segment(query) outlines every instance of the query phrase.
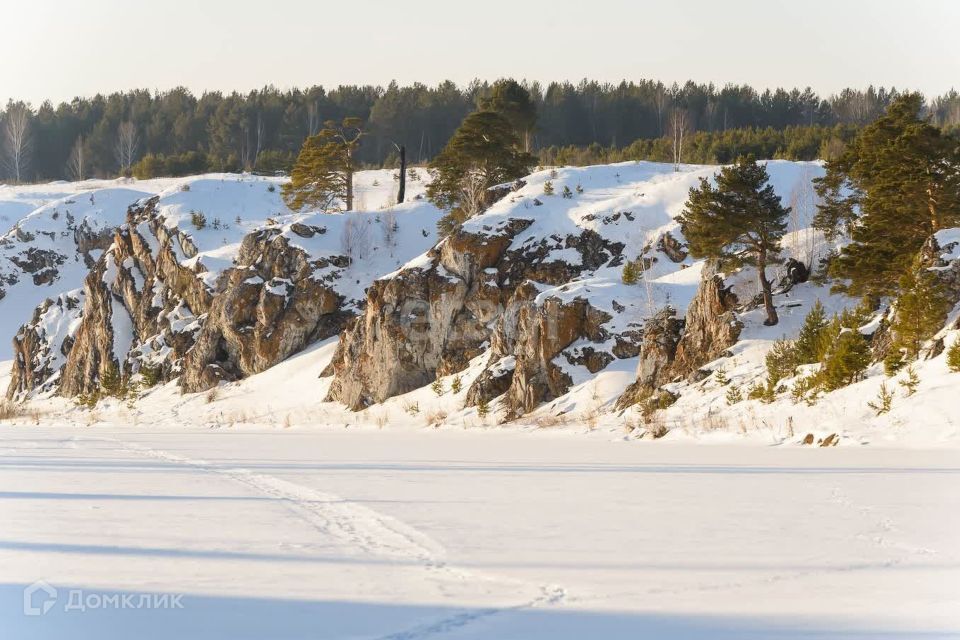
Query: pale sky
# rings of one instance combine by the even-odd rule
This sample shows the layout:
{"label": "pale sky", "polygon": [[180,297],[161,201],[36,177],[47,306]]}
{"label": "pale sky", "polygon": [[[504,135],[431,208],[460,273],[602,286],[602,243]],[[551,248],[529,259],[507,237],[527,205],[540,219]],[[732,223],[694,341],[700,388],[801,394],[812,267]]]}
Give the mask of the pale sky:
{"label": "pale sky", "polygon": [[512,77],[544,81],[589,78],[605,81],[648,78],[675,81],[748,83],[758,88],[810,86],[823,96],[847,86],[862,88],[872,84],[920,90],[929,96],[960,87],[960,0],[697,0],[648,2],[643,0],[478,0],[471,2],[453,0],[3,0],[0,13],[0,100],[17,97],[34,103],[134,88],[167,89],[183,84],[193,90],[248,90],[272,84],[282,89],[312,85],[411,83]]}

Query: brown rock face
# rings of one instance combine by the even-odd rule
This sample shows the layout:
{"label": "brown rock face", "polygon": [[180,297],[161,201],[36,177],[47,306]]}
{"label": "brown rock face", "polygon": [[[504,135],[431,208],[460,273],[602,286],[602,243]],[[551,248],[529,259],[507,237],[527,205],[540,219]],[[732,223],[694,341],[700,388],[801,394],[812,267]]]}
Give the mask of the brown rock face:
{"label": "brown rock face", "polygon": [[[200,261],[192,268],[182,265],[178,256],[197,254],[189,237],[178,229],[168,227],[157,213],[158,196],[137,203],[128,209],[126,223],[114,231],[107,249],[85,279],[83,290],[43,304],[13,340],[17,356],[8,395],[20,398],[45,384],[67,397],[97,391],[107,370],[116,370],[124,381],[147,365],[158,371],[160,379],[168,380],[179,375],[184,390],[197,391],[265,370],[314,341],[337,334],[353,314],[342,310],[343,300],[329,285],[350,262],[343,256],[310,261],[302,249],[292,247],[276,228],[259,231],[245,237],[236,261],[238,266],[221,274],[213,287],[198,276],[205,270]],[[82,239],[88,249],[102,245],[104,239],[91,235]],[[302,233],[324,233],[321,229],[303,227]],[[320,268],[325,276],[314,277]]]}
{"label": "brown rock face", "polygon": [[721,356],[738,339],[742,326],[734,312],[737,302],[736,296],[726,288],[714,265],[709,262],[704,265],[701,282],[682,322],[673,317],[674,311],[665,308],[645,326],[636,382],[628,387],[618,400],[616,406],[621,409],[632,405],[649,396],[663,384],[691,376],[702,366]]}
{"label": "brown rock face", "polygon": [[[164,361],[155,363],[162,366],[165,377],[172,375],[175,365],[193,342],[196,316],[207,311],[213,297],[194,272],[179,263],[173,243],[185,244],[178,231],[167,228],[156,216],[157,196],[132,205],[127,212],[127,223],[115,231],[111,247],[95,264],[84,283],[84,304],[79,325],[68,353],[61,377],[59,390],[62,395],[72,396],[97,390],[104,373],[113,366],[125,379],[135,372],[137,357],[149,353],[166,353]],[[155,254],[143,233],[152,236],[158,247]]]}
{"label": "brown rock face", "polygon": [[612,317],[592,307],[586,299],[578,298],[566,303],[554,298],[547,298],[542,305],[529,304],[520,311],[514,350],[516,363],[512,381],[506,395],[507,419],[515,418],[532,410],[542,402],[558,397],[567,391],[573,383],[571,378],[555,360],[562,358],[570,364],[582,365],[594,374],[611,362],[614,356],[589,346],[569,350],[579,339],[598,344],[606,342],[607,334],[602,325]]}
{"label": "brown rock face", "polygon": [[49,391],[55,384],[54,374],[59,371],[72,345],[72,338],[60,335],[79,314],[83,304],[81,290],[60,294],[56,299],[48,299],[36,308],[30,321],[22,326],[13,340],[14,358],[11,381],[6,392],[8,399],[20,399],[35,391]]}
{"label": "brown rock face", "polygon": [[[516,402],[520,412],[570,384],[569,378],[550,360],[583,335],[599,335],[600,318],[583,300],[565,304],[548,300],[541,310],[533,301],[539,290],[530,280],[553,286],[566,283],[582,271],[599,267],[621,253],[623,245],[608,242],[589,229],[578,235],[533,239],[514,247],[514,237],[531,226],[532,219],[512,218],[493,226],[455,232],[428,254],[428,263],[404,270],[390,279],[375,282],[368,291],[365,313],[344,332],[328,373],[336,375],[328,397],[357,410],[431,383],[439,375],[448,375],[465,369],[471,360],[492,347],[487,368],[468,390],[467,403],[490,399],[508,390],[509,405]],[[582,265],[550,259],[551,250],[572,249],[580,253]]]}
{"label": "brown rock face", "polygon": [[743,325],[736,317],[737,297],[724,284],[714,264],[709,262],[704,265],[701,281],[696,295],[688,307],[684,324],[684,334],[677,347],[674,361],[671,366],[674,377],[687,377],[703,365],[719,357],[738,340]]}
{"label": "brown rock face", "polygon": [[[339,332],[353,314],[341,310],[343,298],[312,276],[319,264],[310,261],[304,252],[291,246],[278,231],[269,229],[250,234],[244,240],[236,262],[242,265],[224,272],[218,283],[217,291],[194,344],[186,354],[180,384],[185,391],[194,392],[209,389],[224,380],[236,380],[265,370],[317,340],[327,338]],[[348,267],[348,260],[337,258],[339,267]]]}

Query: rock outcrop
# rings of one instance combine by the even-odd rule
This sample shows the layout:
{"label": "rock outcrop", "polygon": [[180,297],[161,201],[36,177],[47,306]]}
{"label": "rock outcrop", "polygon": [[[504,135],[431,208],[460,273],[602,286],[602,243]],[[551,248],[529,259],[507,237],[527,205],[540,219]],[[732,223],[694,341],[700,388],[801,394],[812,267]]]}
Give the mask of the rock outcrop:
{"label": "rock outcrop", "polygon": [[15,362],[8,395],[17,399],[37,390],[54,390],[67,396],[98,392],[104,375],[113,370],[125,381],[145,367],[155,370],[154,379],[165,380],[179,376],[185,390],[197,391],[212,387],[222,380],[231,380],[262,371],[314,341],[337,333],[352,314],[341,312],[342,297],[332,290],[329,283],[350,260],[339,256],[310,260],[302,249],[292,247],[277,228],[258,231],[245,237],[237,258],[238,266],[218,275],[207,272],[202,261],[189,259],[198,252],[189,235],[169,224],[157,210],[158,196],[138,201],[128,209],[126,223],[115,229],[107,249],[92,266],[81,291],[44,302],[14,338]]}
{"label": "rock outcrop", "polygon": [[[486,366],[467,391],[467,405],[503,395],[508,419],[529,411],[541,402],[565,393],[574,381],[566,369],[577,366],[596,373],[616,358],[635,356],[639,346],[629,347],[639,334],[627,321],[610,322],[619,313],[595,308],[586,296],[561,291],[572,281],[598,269],[621,263],[624,244],[611,240],[592,229],[580,229],[575,233],[538,235],[529,231],[535,220],[525,217],[506,217],[494,224],[476,221],[455,232],[417,262],[386,279],[375,282],[368,292],[365,313],[344,332],[328,373],[335,375],[328,398],[358,410],[428,384],[438,377],[463,371],[474,358],[487,353]],[[557,252],[565,252],[567,259],[556,259]]]}
{"label": "rock outcrop", "polygon": [[689,305],[683,321],[678,320],[669,309],[663,310],[645,326],[636,381],[627,388],[616,403],[617,408],[625,408],[650,397],[662,385],[697,375],[700,367],[718,358],[737,341],[743,326],[736,316],[737,298],[724,283],[714,263],[708,261],[703,268],[700,285],[694,298]]}
{"label": "rock outcrop", "polygon": [[[341,310],[344,299],[315,275],[331,266],[340,270],[349,266],[349,259],[343,256],[313,260],[302,250],[292,246],[277,228],[257,231],[245,237],[236,260],[239,266],[229,269],[220,277],[215,295],[193,345],[184,358],[180,383],[185,392],[205,391],[221,382],[239,379],[265,370],[314,342],[337,334],[354,314]],[[305,228],[299,230],[300,235],[310,231]]]}

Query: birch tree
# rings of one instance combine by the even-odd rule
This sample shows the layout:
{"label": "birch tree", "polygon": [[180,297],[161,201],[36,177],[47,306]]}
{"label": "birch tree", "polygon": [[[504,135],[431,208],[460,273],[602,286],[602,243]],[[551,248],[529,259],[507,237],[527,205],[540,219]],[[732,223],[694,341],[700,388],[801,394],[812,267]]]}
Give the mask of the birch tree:
{"label": "birch tree", "polygon": [[86,177],[86,155],[85,140],[81,134],[77,138],[71,150],[66,169],[67,175],[71,180],[78,181],[83,181]]}
{"label": "birch tree", "polygon": [[689,114],[686,109],[676,108],[671,114],[669,125],[672,141],[673,159],[675,171],[679,171],[679,166],[682,161],[684,136],[690,132]]}
{"label": "birch tree", "polygon": [[122,175],[126,176],[130,175],[131,168],[134,163],[139,144],[139,139],[135,124],[128,120],[121,123],[118,127],[116,149],[116,157],[120,167],[120,171]]}
{"label": "birch tree", "polygon": [[18,183],[25,179],[29,165],[31,124],[30,120],[31,114],[29,107],[22,103],[18,103],[9,105],[3,125],[3,133],[4,151],[9,171],[14,181]]}

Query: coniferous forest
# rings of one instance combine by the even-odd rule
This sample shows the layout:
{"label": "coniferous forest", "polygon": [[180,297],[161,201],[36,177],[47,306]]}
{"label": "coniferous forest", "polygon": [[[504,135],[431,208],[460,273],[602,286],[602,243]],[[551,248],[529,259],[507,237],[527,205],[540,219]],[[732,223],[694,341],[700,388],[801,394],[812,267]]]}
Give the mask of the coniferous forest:
{"label": "coniferous forest", "polygon": [[[367,130],[354,158],[359,166],[393,166],[398,146],[405,146],[410,163],[427,163],[441,151],[466,115],[478,108],[491,91],[492,83],[475,81],[463,88],[449,81],[436,85],[343,86],[328,90],[320,86],[283,91],[270,87],[244,94],[211,92],[198,96],[183,87],[161,92],[138,90],[35,105],[10,100],[0,113],[0,179],[16,182],[134,175],[141,178],[222,170],[271,173],[290,169],[305,139],[321,130],[325,121],[359,118]],[[673,136],[682,130],[684,137],[682,162],[729,162],[746,153],[761,158],[813,159],[837,157],[858,129],[880,116],[899,93],[896,89],[846,90],[824,98],[810,89],[758,91],[748,85],[666,84],[648,80],[607,84],[585,80],[579,83],[523,83],[536,107],[536,125],[524,141],[543,164],[582,164],[644,159],[674,161]],[[924,109],[932,122],[948,131],[960,127],[960,95],[954,92],[928,100]]]}

